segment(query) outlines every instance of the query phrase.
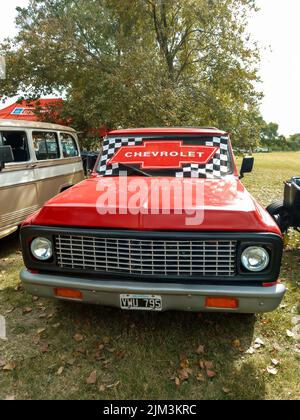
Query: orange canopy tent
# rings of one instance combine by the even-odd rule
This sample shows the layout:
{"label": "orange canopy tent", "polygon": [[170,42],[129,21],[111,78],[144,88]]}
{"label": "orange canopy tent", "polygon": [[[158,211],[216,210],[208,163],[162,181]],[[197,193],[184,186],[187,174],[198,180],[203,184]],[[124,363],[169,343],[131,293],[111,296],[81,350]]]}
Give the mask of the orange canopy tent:
{"label": "orange canopy tent", "polygon": [[57,106],[59,108],[62,104],[63,100],[60,98],[56,99],[40,99],[35,101],[29,102],[25,100],[21,101],[22,102],[17,102],[5,108],[0,110],[0,119],[11,119],[18,120],[35,121],[39,121],[41,118],[35,113],[35,109],[38,108],[40,113],[47,112],[49,111],[49,107],[53,108]]}

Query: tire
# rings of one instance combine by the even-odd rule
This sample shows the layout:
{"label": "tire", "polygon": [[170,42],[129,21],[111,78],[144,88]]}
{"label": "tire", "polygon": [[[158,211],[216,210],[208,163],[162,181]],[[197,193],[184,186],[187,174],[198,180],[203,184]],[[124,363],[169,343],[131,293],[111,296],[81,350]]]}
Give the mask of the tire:
{"label": "tire", "polygon": [[283,201],[279,200],[278,200],[269,205],[266,210],[268,211],[268,212],[273,218],[279,227],[282,233],[286,233],[288,229],[290,226],[290,220],[289,213],[287,209],[284,205]]}

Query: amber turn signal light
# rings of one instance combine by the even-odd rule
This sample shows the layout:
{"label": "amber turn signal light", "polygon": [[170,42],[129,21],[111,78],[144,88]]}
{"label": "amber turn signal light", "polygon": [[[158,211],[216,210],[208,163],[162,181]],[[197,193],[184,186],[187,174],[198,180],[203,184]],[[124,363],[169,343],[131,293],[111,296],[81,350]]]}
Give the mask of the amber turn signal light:
{"label": "amber turn signal light", "polygon": [[234,298],[226,297],[206,297],[205,302],[205,307],[210,308],[232,309],[237,309],[238,307],[238,299]]}
{"label": "amber turn signal light", "polygon": [[56,288],[54,291],[56,297],[66,298],[73,299],[82,300],[82,295],[81,291],[72,289]]}

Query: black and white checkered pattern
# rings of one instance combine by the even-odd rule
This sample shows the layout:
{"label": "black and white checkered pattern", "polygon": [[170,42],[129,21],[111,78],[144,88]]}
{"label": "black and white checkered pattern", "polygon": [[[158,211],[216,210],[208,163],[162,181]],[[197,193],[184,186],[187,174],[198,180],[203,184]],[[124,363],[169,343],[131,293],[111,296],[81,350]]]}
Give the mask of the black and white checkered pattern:
{"label": "black and white checkered pattern", "polygon": [[205,165],[191,164],[183,165],[183,168],[176,172],[176,177],[181,178],[185,177],[189,178],[193,177],[198,178],[219,178],[228,174],[229,170],[228,165],[228,154],[229,141],[228,137],[213,137],[212,141],[209,141],[204,144],[207,146],[211,146],[218,147],[219,149],[214,156],[212,160]]}
{"label": "black and white checkered pattern", "polygon": [[[205,165],[191,164],[186,164],[179,170],[175,170],[175,176],[179,178],[189,178],[193,177],[198,178],[219,178],[228,174],[229,170],[228,163],[228,149],[229,145],[228,141],[228,137],[213,137],[212,140],[206,142],[205,145],[218,147],[219,151],[215,154],[212,160]],[[107,138],[104,140],[102,154],[99,165],[99,174],[105,176],[118,176],[120,168],[118,164],[108,165],[107,163],[116,153],[119,148],[123,146],[134,146],[141,145],[144,139],[142,137],[130,138],[121,137],[123,138]]]}

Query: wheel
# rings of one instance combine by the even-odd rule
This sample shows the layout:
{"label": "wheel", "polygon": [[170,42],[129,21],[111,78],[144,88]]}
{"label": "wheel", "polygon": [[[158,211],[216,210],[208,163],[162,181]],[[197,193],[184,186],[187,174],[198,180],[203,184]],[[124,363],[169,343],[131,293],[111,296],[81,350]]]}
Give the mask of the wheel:
{"label": "wheel", "polygon": [[283,233],[286,233],[288,229],[290,226],[290,220],[289,213],[287,209],[284,205],[283,201],[279,200],[274,202],[266,208],[269,213],[273,218]]}

